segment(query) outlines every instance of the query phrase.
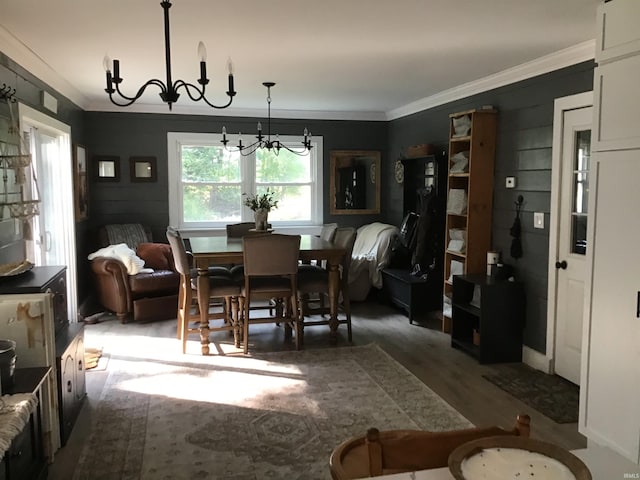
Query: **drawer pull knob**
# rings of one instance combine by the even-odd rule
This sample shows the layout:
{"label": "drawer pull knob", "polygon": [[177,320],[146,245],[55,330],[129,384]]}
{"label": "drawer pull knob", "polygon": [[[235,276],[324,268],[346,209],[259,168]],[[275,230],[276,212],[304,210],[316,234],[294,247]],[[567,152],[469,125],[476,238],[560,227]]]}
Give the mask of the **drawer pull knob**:
{"label": "drawer pull knob", "polygon": [[67,392],[70,393],[71,393],[72,389],[72,385],[71,381],[68,381],[67,384]]}

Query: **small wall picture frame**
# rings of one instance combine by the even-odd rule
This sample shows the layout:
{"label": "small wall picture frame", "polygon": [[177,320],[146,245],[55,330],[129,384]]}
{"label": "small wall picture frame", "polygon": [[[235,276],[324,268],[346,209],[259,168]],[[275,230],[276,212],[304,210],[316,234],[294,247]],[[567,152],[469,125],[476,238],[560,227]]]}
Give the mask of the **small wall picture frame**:
{"label": "small wall picture frame", "polygon": [[120,158],[116,156],[99,156],[97,155],[93,157],[93,172],[94,180],[100,182],[120,182]]}
{"label": "small wall picture frame", "polygon": [[76,222],[84,220],[88,218],[89,203],[88,182],[88,173],[86,148],[82,145],[76,143],[73,153],[74,168],[73,172],[74,176],[74,194],[75,214]]}
{"label": "small wall picture frame", "polygon": [[129,161],[130,173],[130,182],[157,182],[157,164],[156,157],[148,156],[144,157],[130,157]]}

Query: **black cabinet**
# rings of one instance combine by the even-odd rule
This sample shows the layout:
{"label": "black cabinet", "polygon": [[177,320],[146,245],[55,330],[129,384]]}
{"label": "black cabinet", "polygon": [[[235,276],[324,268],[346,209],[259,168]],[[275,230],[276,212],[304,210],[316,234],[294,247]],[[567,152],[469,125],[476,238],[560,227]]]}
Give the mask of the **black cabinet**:
{"label": "black cabinet", "polygon": [[30,393],[36,396],[38,401],[30,415],[28,421],[20,433],[13,439],[0,464],[0,480],[38,480],[47,478],[48,465],[44,450],[43,435],[42,431],[41,390],[42,385],[50,371],[49,367],[28,368],[16,369],[14,385],[6,394]]}
{"label": "black cabinet", "polygon": [[503,280],[496,280],[483,274],[461,275],[453,277],[451,346],[463,350],[478,359],[480,363],[511,362],[518,362],[522,360],[522,341],[525,313],[525,297],[523,283]]}
{"label": "black cabinet", "polygon": [[65,445],[69,437],[82,406],[83,401],[86,395],[84,353],[84,324],[74,323],[59,333],[56,339],[56,362],[58,381],[58,395],[61,444]]}

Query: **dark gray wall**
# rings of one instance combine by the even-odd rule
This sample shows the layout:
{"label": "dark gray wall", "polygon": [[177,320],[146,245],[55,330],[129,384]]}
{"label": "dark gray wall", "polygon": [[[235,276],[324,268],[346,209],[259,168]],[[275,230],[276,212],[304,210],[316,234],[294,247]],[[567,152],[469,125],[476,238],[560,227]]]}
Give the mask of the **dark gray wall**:
{"label": "dark gray wall", "polygon": [[[95,182],[93,178],[90,184],[90,202],[92,225],[96,228],[100,223],[145,222],[152,228],[155,238],[163,240],[169,220],[168,184],[167,131],[181,132],[220,133],[223,125],[231,132],[242,132],[247,136],[255,133],[257,121],[262,119],[246,118],[145,114],[123,113],[87,112],[85,116],[87,144],[91,170],[94,155],[114,155],[120,157],[121,171],[121,180],[116,183]],[[305,126],[316,136],[323,136],[324,158],[324,223],[336,222],[348,226],[358,226],[381,219],[382,215],[347,215],[333,216],[329,214],[329,159],[331,150],[380,150],[384,158],[387,142],[387,122],[290,120],[272,119],[272,133],[287,135],[301,134]],[[156,156],[158,164],[158,183],[131,183],[129,179],[129,156]],[[383,195],[382,202],[387,201]]]}
{"label": "dark gray wall", "polygon": [[[385,220],[398,225],[402,217],[402,186],[394,182],[393,163],[409,145],[432,143],[440,149],[447,149],[449,114],[492,104],[498,111],[498,133],[494,185],[494,207],[492,227],[493,248],[502,252],[504,261],[515,266],[517,277],[525,282],[527,297],[525,344],[543,354],[546,350],[547,272],[548,262],[550,197],[551,193],[551,157],[554,99],[560,97],[592,90],[594,62],[588,61],[550,73],[453,102],[390,122],[388,160],[383,166],[388,201],[384,205]],[[521,216],[523,257],[516,261],[509,254],[512,237],[508,234],[515,215],[515,200],[519,194],[523,195],[524,203]],[[533,212],[545,212],[545,230],[533,229]],[[516,176],[517,188],[506,190],[505,184],[505,176]]]}

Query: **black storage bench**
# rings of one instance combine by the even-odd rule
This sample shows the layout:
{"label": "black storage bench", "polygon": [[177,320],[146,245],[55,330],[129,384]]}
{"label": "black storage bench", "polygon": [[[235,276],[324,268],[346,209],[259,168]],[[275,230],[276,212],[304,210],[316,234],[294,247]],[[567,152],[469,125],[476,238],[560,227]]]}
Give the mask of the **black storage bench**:
{"label": "black storage bench", "polygon": [[386,268],[382,270],[383,284],[383,288],[387,297],[392,303],[405,311],[412,325],[415,315],[440,309],[442,300],[441,291],[437,284],[440,278],[434,279],[435,275],[430,276],[425,279],[412,275],[409,269]]}

